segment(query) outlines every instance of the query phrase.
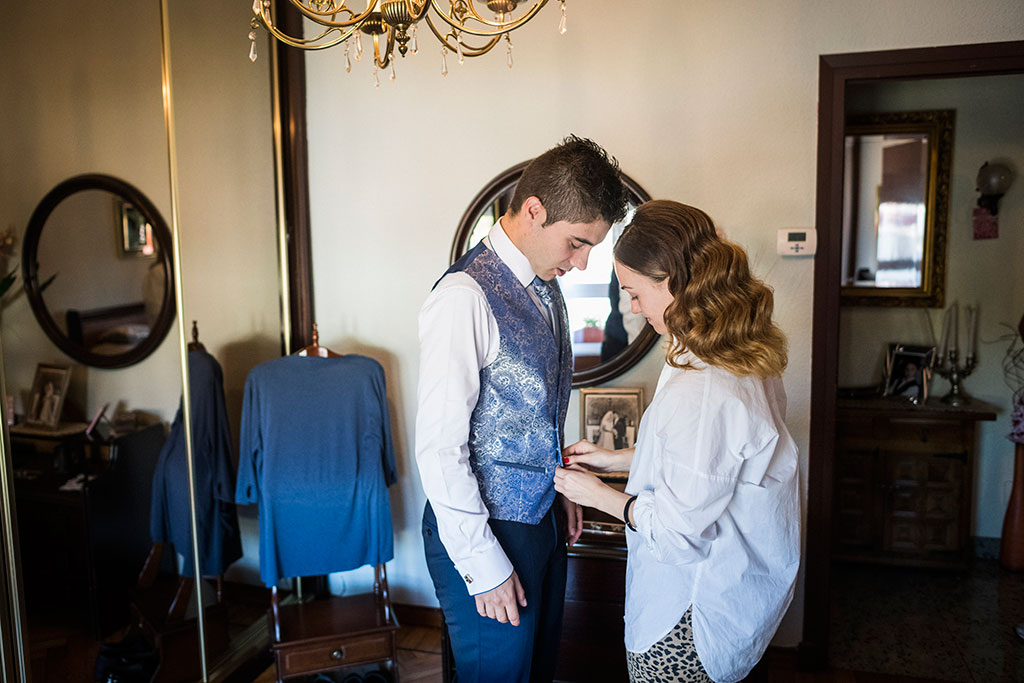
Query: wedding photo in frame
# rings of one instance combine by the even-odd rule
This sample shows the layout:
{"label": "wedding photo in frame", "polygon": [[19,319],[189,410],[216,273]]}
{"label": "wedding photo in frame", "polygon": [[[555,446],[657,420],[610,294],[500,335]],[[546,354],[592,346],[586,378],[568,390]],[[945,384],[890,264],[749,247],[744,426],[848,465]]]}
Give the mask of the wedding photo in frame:
{"label": "wedding photo in frame", "polygon": [[71,378],[71,367],[53,365],[39,364],[37,367],[26,412],[25,421],[27,425],[53,429],[57,427],[60,421],[64,401]]}
{"label": "wedding photo in frame", "polygon": [[580,438],[585,439],[603,448],[611,450],[631,447],[635,445],[639,423],[643,410],[643,388],[582,388],[580,392]]}
{"label": "wedding photo in frame", "polygon": [[929,384],[936,356],[935,347],[925,346],[915,346],[893,343],[888,348],[884,365],[883,396],[904,397],[917,405],[927,401]]}
{"label": "wedding photo in frame", "polygon": [[135,206],[118,198],[115,202],[120,226],[120,251],[123,256],[147,257],[155,255],[155,244],[152,226]]}

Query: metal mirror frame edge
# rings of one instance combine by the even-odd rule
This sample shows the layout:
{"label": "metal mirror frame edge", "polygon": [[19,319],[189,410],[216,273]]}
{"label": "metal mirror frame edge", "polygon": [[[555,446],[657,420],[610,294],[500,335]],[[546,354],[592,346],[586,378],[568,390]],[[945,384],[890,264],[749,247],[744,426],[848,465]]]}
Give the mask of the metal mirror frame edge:
{"label": "metal mirror frame edge", "polygon": [[[175,317],[175,298],[172,283],[172,243],[170,231],[158,210],[143,193],[123,180],[105,174],[82,174],[63,181],[47,193],[34,210],[25,233],[22,258],[22,270],[24,287],[34,315],[47,336],[68,356],[87,365],[108,369],[130,366],[149,356],[164,340]],[[159,258],[163,264],[166,279],[160,312],[148,337],[126,353],[110,355],[93,353],[74,343],[61,331],[45,306],[38,278],[37,250],[42,231],[48,217],[60,202],[75,193],[93,189],[104,190],[123,197],[136,206],[153,228],[154,237],[160,248]]]}
{"label": "metal mirror frame edge", "polygon": [[[466,244],[472,233],[475,223],[476,217],[500,196],[514,187],[522,173],[531,160],[527,160],[508,169],[491,180],[474,198],[460,220],[452,245],[449,257],[449,264],[453,264],[466,250]],[[627,371],[640,361],[658,341],[660,337],[648,323],[637,338],[624,350],[611,360],[583,371],[573,373],[572,388],[578,388],[595,386],[615,378]],[[634,180],[622,172],[621,177],[633,201],[638,205],[651,200],[651,196]]]}
{"label": "metal mirror frame edge", "polygon": [[922,285],[916,288],[870,288],[842,286],[840,290],[841,306],[900,307],[940,307],[944,305],[947,251],[947,238],[955,110],[933,110],[870,114],[850,117],[845,126],[844,135],[921,132],[929,134],[929,154],[926,196],[927,208]]}

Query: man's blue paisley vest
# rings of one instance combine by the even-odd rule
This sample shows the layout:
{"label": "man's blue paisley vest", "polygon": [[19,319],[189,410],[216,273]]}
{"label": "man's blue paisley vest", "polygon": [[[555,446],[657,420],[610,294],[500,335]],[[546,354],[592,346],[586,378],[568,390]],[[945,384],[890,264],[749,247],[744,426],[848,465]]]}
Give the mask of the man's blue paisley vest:
{"label": "man's blue paisley vest", "polygon": [[447,272],[465,272],[479,284],[496,319],[500,337],[500,346],[494,362],[480,371],[480,393],[470,421],[469,462],[478,482],[483,500],[492,519],[538,524],[554,501],[553,475],[560,463],[564,422],[572,381],[572,355],[565,305],[557,282],[550,282],[553,295],[552,314],[560,317],[560,339],[556,339],[545,318],[518,279],[493,251],[481,243],[456,262]]}

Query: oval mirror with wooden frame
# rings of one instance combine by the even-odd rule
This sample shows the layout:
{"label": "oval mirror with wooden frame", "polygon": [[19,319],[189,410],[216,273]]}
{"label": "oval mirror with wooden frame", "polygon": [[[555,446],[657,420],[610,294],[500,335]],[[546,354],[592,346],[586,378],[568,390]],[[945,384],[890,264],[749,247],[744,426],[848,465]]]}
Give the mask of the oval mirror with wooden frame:
{"label": "oval mirror with wooden frame", "polygon": [[125,367],[141,361],[154,351],[164,339],[175,317],[170,230],[153,204],[138,189],[115,177],[99,174],[85,174],[63,181],[43,197],[30,218],[24,240],[22,259],[23,282],[33,313],[47,336],[68,356],[87,365],[105,368]]}
{"label": "oval mirror with wooden frame", "polygon": [[[597,386],[618,376],[638,363],[654,345],[660,337],[641,315],[631,313],[629,298],[620,290],[613,268],[612,248],[615,241],[629,222],[636,207],[650,199],[650,195],[630,177],[621,174],[629,195],[629,209],[624,220],[613,225],[606,240],[592,249],[587,269],[583,271],[573,270],[558,279],[566,302],[574,357],[573,388]],[[450,254],[451,264],[480,241],[507,210],[519,178],[530,160],[510,168],[492,179],[475,197],[460,220]]]}

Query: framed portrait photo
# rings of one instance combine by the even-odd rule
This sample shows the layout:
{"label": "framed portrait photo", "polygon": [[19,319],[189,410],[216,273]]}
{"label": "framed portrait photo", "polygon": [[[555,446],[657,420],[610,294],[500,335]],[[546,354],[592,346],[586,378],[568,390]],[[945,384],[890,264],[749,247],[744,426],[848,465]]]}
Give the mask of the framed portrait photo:
{"label": "framed portrait photo", "polygon": [[916,404],[924,403],[927,399],[930,380],[934,365],[936,354],[935,347],[925,346],[916,346],[893,343],[888,346],[884,365],[883,396],[904,397]]}
{"label": "framed portrait photo", "polygon": [[117,197],[115,202],[120,228],[119,241],[122,256],[148,257],[155,255],[155,245],[152,225],[148,222],[143,214],[132,204]]}
{"label": "framed portrait photo", "polygon": [[643,388],[582,388],[580,392],[580,438],[585,439],[603,448],[611,450],[631,447],[635,445],[639,423],[643,410]]}
{"label": "framed portrait photo", "polygon": [[27,425],[54,429],[58,426],[71,377],[71,368],[66,366],[38,364],[31,390],[25,420]]}

